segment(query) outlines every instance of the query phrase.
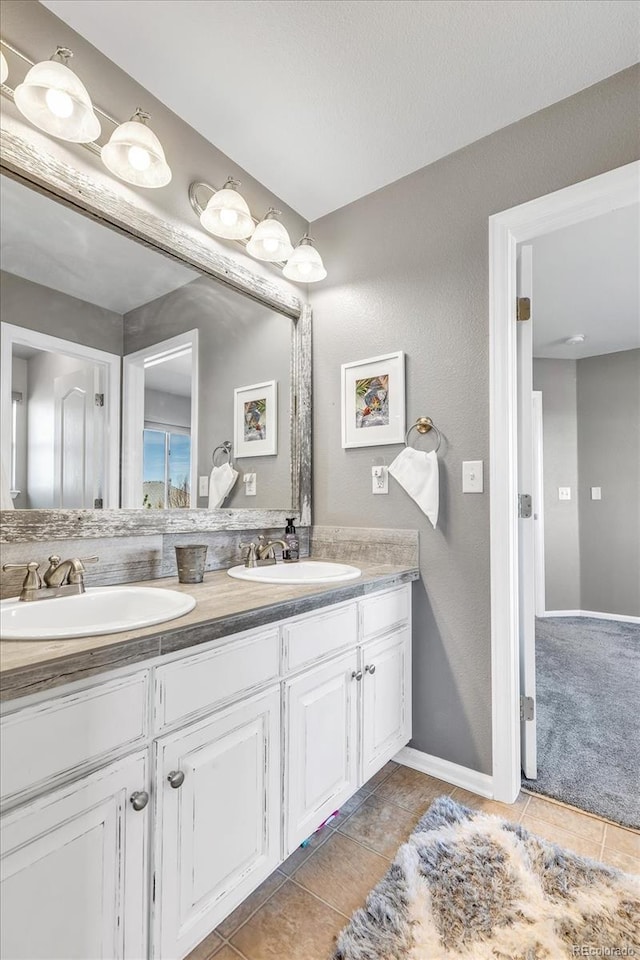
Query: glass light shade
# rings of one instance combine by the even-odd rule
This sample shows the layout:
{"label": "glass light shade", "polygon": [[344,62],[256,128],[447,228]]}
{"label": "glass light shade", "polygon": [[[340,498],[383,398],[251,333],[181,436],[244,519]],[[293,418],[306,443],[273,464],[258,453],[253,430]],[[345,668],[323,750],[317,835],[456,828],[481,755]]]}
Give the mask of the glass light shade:
{"label": "glass light shade", "polygon": [[239,182],[229,178],[221,189],[214,193],[200,217],[200,222],[206,230],[216,236],[227,239],[244,239],[250,237],[254,231],[255,225],[247,204],[243,197],[237,191]]}
{"label": "glass light shade", "polygon": [[287,230],[277,218],[280,212],[271,207],[264,219],[257,225],[247,246],[247,252],[257,259],[270,262],[285,261],[292,254],[293,248]]}
{"label": "glass light shade", "polygon": [[299,242],[283,269],[284,276],[293,281],[305,283],[315,282],[324,279],[327,275],[321,256],[313,244],[313,240],[306,235]]}
{"label": "glass light shade", "polygon": [[8,77],[9,72],[8,63],[4,54],[0,50],[0,83],[4,84]]}
{"label": "glass light shade", "polygon": [[156,188],[164,186],[170,182],[172,174],[166,161],[164,151],[157,137],[146,124],[150,116],[138,108],[133,118],[117,127],[107,144],[101,148],[101,156],[104,163],[111,173],[123,180],[136,186],[148,188]]}
{"label": "glass light shade", "polygon": [[101,132],[100,122],[94,112],[88,92],[80,80],[62,60],[71,56],[69,51],[60,50],[54,55],[62,59],[44,61],[33,66],[28,72],[23,82],[17,86],[14,94],[16,107],[35,126],[53,136],[66,141],[84,143],[95,141]]}

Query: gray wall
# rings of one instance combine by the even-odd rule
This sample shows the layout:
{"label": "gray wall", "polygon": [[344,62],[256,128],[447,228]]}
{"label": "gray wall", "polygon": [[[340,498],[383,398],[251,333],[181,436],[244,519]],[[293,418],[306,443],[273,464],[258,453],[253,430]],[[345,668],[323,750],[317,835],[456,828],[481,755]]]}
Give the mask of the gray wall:
{"label": "gray wall", "polygon": [[[580,593],[580,559],[578,491],[577,369],[575,360],[533,359],[533,389],[542,392],[543,430],[544,512],[545,600],[546,610],[581,610]],[[559,500],[558,489],[561,485],[571,487],[571,501]]]}
{"label": "gray wall", "polygon": [[[638,68],[632,68],[467,147],[312,224],[312,232],[322,250],[329,277],[311,293],[314,316],[314,521],[323,525],[420,528],[422,580],[415,590],[414,675],[414,747],[485,773],[491,773],[491,703],[488,457],[489,453],[488,216],[637,159]],[[381,454],[389,462],[399,447],[342,450],[340,435],[340,363],[400,349],[407,351],[407,421],[429,414],[448,438],[441,454],[441,519],[435,532],[412,501],[391,480],[389,496],[371,496],[370,466]],[[461,461],[485,459],[485,496],[461,494]]]}
{"label": "gray wall", "polygon": [[[578,363],[577,391],[578,405],[578,440],[582,609],[636,616],[640,614],[640,349],[582,359]],[[590,489],[593,485],[602,487],[602,500],[590,500]]]}
{"label": "gray wall", "polygon": [[189,429],[191,424],[191,398],[166,392],[145,388],[144,395],[144,420],[167,426],[178,426]]}
{"label": "gray wall", "polygon": [[[290,365],[292,322],[287,318],[206,278],[202,277],[125,315],[124,336],[124,354],[129,354],[176,335],[197,328],[199,332],[199,402],[198,475],[210,475],[212,450],[226,439],[234,444],[233,413],[234,388],[274,379],[278,382],[278,454],[273,456],[239,458],[234,464],[241,474],[224,507],[288,508],[292,501],[290,466]],[[243,472],[256,472],[257,492],[255,497],[247,497],[242,479]],[[200,498],[197,506],[207,506],[207,499]]]}
{"label": "gray wall", "polygon": [[3,321],[74,342],[121,356],[123,351],[123,320],[120,314],[1,270],[0,275],[0,310]]}

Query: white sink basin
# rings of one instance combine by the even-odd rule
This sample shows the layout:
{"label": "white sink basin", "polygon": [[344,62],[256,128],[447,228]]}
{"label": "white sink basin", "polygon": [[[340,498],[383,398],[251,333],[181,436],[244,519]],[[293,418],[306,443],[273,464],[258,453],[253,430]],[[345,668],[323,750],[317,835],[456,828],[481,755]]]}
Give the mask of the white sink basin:
{"label": "white sink basin", "polygon": [[263,583],[290,584],[318,584],[345,581],[361,577],[361,570],[356,567],[344,564],[325,561],[304,560],[294,563],[287,563],[279,562],[274,565],[252,568],[247,568],[243,565],[233,567],[227,571],[228,575],[237,579]]}
{"label": "white sink basin", "polygon": [[184,615],[196,606],[194,597],[168,589],[144,587],[89,587],[84,594],[29,602],[10,600],[0,602],[0,637],[4,640],[46,640],[90,636],[127,631],[168,621]]}

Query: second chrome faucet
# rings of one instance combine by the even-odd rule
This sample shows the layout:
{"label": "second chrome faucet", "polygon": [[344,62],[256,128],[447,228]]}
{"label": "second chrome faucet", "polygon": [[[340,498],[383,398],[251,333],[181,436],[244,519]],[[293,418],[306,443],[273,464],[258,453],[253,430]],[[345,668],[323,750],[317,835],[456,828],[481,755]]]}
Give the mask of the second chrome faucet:
{"label": "second chrome faucet", "polygon": [[284,554],[289,549],[289,545],[283,540],[278,539],[271,541],[267,541],[264,535],[259,535],[257,544],[253,542],[240,544],[241,549],[245,549],[247,552],[244,558],[244,564],[246,568],[253,568],[261,566],[274,565],[277,561],[275,551],[275,546],[280,546]]}

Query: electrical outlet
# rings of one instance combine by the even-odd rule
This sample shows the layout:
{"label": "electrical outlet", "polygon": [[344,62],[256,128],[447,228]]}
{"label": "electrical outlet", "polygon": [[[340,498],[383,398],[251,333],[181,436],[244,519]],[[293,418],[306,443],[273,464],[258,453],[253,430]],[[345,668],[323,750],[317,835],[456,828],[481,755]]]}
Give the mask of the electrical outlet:
{"label": "electrical outlet", "polygon": [[476,461],[464,461],[462,465],[462,493],[483,493],[483,460]]}
{"label": "electrical outlet", "polygon": [[245,486],[245,496],[256,496],[256,473],[247,473],[243,475],[243,482]]}
{"label": "electrical outlet", "polygon": [[593,486],[595,487],[591,487],[591,500],[602,500],[602,494],[601,487],[597,486]]}
{"label": "electrical outlet", "polygon": [[380,465],[371,467],[372,481],[372,492],[374,495],[383,494],[388,494],[388,468],[385,466]]}
{"label": "electrical outlet", "polygon": [[203,498],[208,496],[209,488],[209,476],[199,476],[199,488],[198,495]]}
{"label": "electrical outlet", "polygon": [[571,500],[571,487],[558,487],[558,496],[559,500],[567,501]]}

